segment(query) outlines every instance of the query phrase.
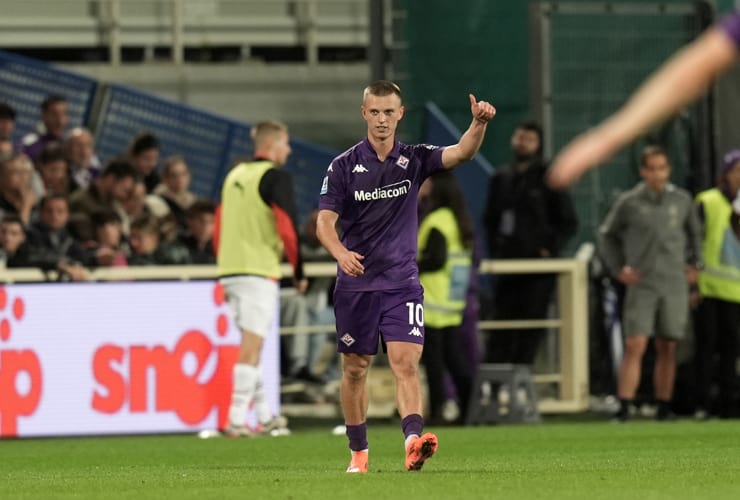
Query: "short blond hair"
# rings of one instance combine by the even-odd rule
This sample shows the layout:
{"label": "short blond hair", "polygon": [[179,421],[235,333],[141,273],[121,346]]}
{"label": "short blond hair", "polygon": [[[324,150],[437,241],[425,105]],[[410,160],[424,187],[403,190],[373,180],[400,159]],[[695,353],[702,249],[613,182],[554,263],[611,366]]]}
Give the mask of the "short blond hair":
{"label": "short blond hair", "polygon": [[259,122],[251,128],[250,136],[253,142],[255,149],[259,149],[265,142],[268,138],[273,137],[277,134],[283,132],[288,133],[288,126],[277,120],[265,120]]}
{"label": "short blond hair", "polygon": [[368,95],[372,95],[382,97],[393,94],[398,96],[402,102],[402,93],[400,87],[393,82],[386,80],[378,80],[368,85],[363,92],[363,103]]}

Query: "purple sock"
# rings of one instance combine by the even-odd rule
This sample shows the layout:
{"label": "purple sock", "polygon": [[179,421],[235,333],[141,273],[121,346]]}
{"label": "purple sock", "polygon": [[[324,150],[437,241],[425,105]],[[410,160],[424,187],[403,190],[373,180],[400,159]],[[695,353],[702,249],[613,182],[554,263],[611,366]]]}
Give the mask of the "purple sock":
{"label": "purple sock", "polygon": [[401,425],[405,438],[407,438],[411,435],[421,436],[423,431],[424,422],[422,416],[418,414],[410,414],[403,418]]}
{"label": "purple sock", "polygon": [[367,432],[367,425],[365,421],[361,424],[357,425],[346,425],[346,434],[349,440],[349,448],[353,451],[360,451],[368,449]]}

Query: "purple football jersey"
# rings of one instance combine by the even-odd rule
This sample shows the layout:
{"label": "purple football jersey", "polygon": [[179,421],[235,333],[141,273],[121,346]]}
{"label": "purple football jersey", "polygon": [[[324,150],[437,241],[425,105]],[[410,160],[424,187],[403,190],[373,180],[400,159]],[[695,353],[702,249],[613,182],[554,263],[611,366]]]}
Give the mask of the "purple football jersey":
{"label": "purple football jersey", "polygon": [[719,28],[723,30],[734,42],[736,46],[740,47],[740,13],[736,12],[723,17],[719,23]]}
{"label": "purple football jersey", "polygon": [[418,219],[417,208],[418,187],[429,175],[442,168],[441,159],[443,148],[424,144],[408,145],[396,141],[393,150],[385,161],[380,161],[367,138],[334,159],[328,168],[321,190],[319,209],[327,209],[339,213],[339,229],[342,242],[348,249],[365,256],[361,262],[365,269],[364,275],[357,277],[348,276],[339,269],[336,289],[351,291],[392,290],[419,284],[418,269],[416,264]]}

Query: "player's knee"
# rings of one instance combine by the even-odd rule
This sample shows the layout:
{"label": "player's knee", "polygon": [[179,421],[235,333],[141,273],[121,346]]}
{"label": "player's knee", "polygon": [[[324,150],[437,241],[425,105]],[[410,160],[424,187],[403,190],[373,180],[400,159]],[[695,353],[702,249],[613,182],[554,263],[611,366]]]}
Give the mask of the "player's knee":
{"label": "player's knee", "polygon": [[354,366],[345,366],[343,370],[345,377],[354,382],[358,382],[365,379],[367,375],[367,370],[368,369]]}
{"label": "player's knee", "polygon": [[642,337],[628,337],[625,342],[625,355],[632,357],[640,357],[644,354],[646,347],[646,343]]}
{"label": "player's knee", "polygon": [[366,378],[370,364],[370,360],[359,356],[349,355],[344,357],[343,368],[343,372],[347,378],[357,381]]}
{"label": "player's knee", "polygon": [[390,365],[394,374],[398,379],[406,379],[416,377],[418,376],[419,369],[418,366],[418,360],[409,358],[401,358]]}

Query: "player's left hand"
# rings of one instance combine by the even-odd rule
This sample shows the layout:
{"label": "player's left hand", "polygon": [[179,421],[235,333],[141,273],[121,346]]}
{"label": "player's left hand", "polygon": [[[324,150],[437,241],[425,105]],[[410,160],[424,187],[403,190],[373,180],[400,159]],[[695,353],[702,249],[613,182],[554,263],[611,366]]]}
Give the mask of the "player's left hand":
{"label": "player's left hand", "polygon": [[489,103],[485,101],[477,101],[473,94],[469,94],[469,97],[471,105],[471,113],[476,120],[483,123],[487,123],[496,115],[496,108]]}

